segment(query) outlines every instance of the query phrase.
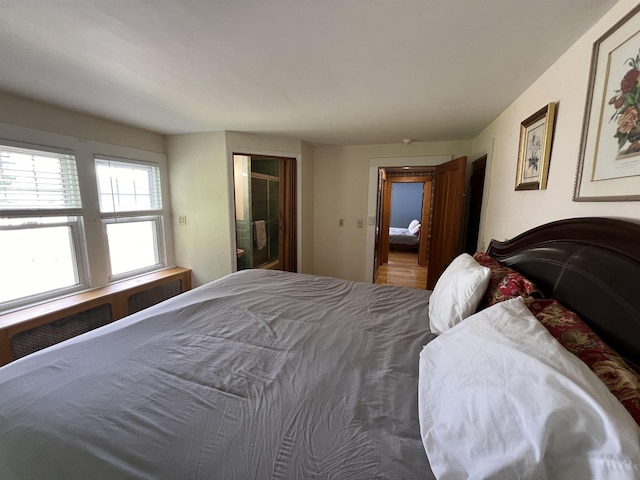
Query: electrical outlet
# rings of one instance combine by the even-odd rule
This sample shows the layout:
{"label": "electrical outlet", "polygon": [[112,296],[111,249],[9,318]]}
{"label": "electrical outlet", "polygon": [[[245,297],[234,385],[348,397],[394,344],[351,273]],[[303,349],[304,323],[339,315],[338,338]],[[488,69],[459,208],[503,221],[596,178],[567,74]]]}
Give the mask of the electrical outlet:
{"label": "electrical outlet", "polygon": [[364,219],[358,219],[357,222],[357,228],[363,228],[364,221],[362,220]]}
{"label": "electrical outlet", "polygon": [[338,225],[341,227],[345,226],[344,225],[344,219],[342,218],[340,218],[338,222]]}
{"label": "electrical outlet", "polygon": [[187,219],[186,215],[181,215],[178,217],[179,223],[179,225],[187,225]]}

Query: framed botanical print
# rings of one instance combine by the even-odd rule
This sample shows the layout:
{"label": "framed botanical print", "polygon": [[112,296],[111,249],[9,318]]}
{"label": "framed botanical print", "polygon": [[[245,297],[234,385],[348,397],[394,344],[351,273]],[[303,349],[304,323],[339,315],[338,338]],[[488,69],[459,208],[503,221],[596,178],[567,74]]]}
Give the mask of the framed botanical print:
{"label": "framed botanical print", "polygon": [[533,190],[546,189],[554,126],[556,111],[556,103],[549,103],[522,122],[520,128],[520,138],[516,179],[515,190]]}
{"label": "framed botanical print", "polygon": [[574,201],[613,201],[640,200],[640,4],[616,24],[593,44],[590,73],[574,192]]}

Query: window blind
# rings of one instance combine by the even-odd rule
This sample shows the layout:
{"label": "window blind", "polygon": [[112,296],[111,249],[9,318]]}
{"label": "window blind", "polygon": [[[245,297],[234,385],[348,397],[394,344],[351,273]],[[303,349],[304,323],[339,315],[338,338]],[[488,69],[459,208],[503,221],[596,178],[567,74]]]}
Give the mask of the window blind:
{"label": "window blind", "polygon": [[17,211],[24,211],[79,210],[82,206],[75,156],[74,155],[28,149],[10,146],[0,145],[0,212],[13,213]]}
{"label": "window blind", "polygon": [[98,185],[100,208],[101,213],[111,213],[162,210],[162,201],[160,183],[160,170],[158,165],[102,158],[96,158],[95,162]]}

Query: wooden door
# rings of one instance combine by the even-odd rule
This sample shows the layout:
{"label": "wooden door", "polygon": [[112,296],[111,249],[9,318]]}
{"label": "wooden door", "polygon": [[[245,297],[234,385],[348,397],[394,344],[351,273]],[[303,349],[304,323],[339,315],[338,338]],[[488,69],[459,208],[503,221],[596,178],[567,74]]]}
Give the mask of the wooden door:
{"label": "wooden door", "polygon": [[392,192],[392,182],[387,178],[386,173],[382,169],[381,196],[381,205],[380,228],[380,246],[380,265],[388,263],[389,251],[389,236],[390,216]]}
{"label": "wooden door", "polygon": [[279,261],[281,270],[293,272],[297,272],[297,245],[296,202],[296,160],[292,158],[280,158],[280,220],[279,227],[280,231],[279,240]]}
{"label": "wooden door", "polygon": [[428,239],[430,235],[430,231],[429,226],[431,201],[432,179],[428,177],[423,184],[423,193],[422,210],[420,239],[419,248],[419,255],[418,264],[423,267],[428,266],[427,257],[427,253]]}
{"label": "wooden door", "polygon": [[377,281],[378,269],[382,263],[380,254],[382,229],[381,228],[381,219],[383,182],[385,174],[384,169],[378,169],[378,178],[376,200],[376,229],[374,251],[374,270],[373,283]]}
{"label": "wooden door", "polygon": [[465,240],[465,252],[472,255],[477,249],[479,231],[482,205],[487,156],[486,155],[472,162],[472,172],[470,180],[468,198],[469,202]]}
{"label": "wooden door", "polygon": [[437,280],[448,265],[460,251],[460,233],[463,220],[462,216],[464,191],[467,157],[461,157],[436,167],[433,188],[435,188],[431,241],[428,263],[427,282],[427,289],[433,289]]}

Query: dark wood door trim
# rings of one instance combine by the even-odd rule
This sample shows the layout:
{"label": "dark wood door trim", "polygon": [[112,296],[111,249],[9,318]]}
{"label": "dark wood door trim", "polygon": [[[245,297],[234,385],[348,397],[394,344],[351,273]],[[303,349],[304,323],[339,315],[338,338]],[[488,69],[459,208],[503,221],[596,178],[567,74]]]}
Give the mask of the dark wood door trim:
{"label": "dark wood door trim", "polygon": [[297,257],[296,192],[296,159],[284,158],[280,160],[280,223],[279,252],[280,266],[281,270],[293,272],[297,272]]}
{"label": "dark wood door trim", "polygon": [[401,177],[389,176],[383,176],[382,195],[382,199],[379,254],[380,264],[388,263],[389,247],[389,236],[390,218],[392,195],[392,183],[423,183],[422,215],[421,220],[422,229],[419,250],[419,264],[426,267],[427,261],[427,245],[430,210],[432,176],[419,175],[413,176],[409,173]]}

